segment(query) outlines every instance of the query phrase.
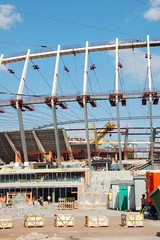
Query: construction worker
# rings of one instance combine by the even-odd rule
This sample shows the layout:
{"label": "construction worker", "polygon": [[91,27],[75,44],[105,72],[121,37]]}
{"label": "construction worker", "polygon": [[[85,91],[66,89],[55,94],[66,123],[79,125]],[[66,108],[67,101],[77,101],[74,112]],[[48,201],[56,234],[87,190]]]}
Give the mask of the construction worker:
{"label": "construction worker", "polygon": [[41,206],[43,206],[44,200],[43,196],[41,199]]}
{"label": "construction worker", "polygon": [[35,197],[33,197],[32,200],[33,206],[35,206]]}
{"label": "construction worker", "polygon": [[141,203],[142,213],[146,204],[145,194],[142,194]]}
{"label": "construction worker", "polygon": [[25,202],[29,203],[29,197],[27,196],[26,195]]}
{"label": "construction worker", "polygon": [[47,198],[48,202],[49,205],[51,202],[51,197],[50,194]]}

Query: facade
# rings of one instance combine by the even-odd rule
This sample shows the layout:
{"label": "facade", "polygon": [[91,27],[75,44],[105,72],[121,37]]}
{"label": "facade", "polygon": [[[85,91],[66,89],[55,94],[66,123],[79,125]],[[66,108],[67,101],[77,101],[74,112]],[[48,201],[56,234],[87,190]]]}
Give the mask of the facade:
{"label": "facade", "polygon": [[7,195],[7,192],[32,192],[32,196],[34,196],[37,200],[41,196],[43,196],[44,200],[47,201],[47,196],[50,195],[52,202],[58,202],[58,198],[73,197],[78,200],[78,194],[83,192],[88,182],[88,169],[78,168],[61,168],[53,169],[55,168],[47,169],[27,169],[17,168],[11,167],[13,168],[5,168],[0,170],[0,195],[5,196]]}

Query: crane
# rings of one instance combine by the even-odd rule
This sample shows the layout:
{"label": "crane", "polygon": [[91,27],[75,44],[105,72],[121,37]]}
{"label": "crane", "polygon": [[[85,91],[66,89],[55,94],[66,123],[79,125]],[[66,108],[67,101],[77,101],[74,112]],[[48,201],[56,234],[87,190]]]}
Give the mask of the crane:
{"label": "crane", "polygon": [[[103,143],[103,137],[111,131],[113,130],[116,125],[116,124],[110,121],[108,121],[101,130],[97,132],[97,139],[98,145],[104,144]],[[90,143],[95,143],[96,141],[94,134],[94,131],[96,128],[95,124],[92,125],[92,130],[91,134]]]}

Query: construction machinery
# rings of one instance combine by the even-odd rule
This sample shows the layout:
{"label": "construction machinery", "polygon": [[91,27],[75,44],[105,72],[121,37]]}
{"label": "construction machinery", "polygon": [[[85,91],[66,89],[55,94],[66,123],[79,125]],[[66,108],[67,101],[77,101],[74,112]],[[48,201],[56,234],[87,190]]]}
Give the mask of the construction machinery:
{"label": "construction machinery", "polygon": [[90,143],[96,143],[97,140],[98,145],[102,145],[104,143],[103,141],[103,137],[111,131],[113,130],[116,125],[116,124],[110,121],[108,122],[107,122],[101,130],[97,132],[95,124],[92,125],[92,130],[91,134]]}

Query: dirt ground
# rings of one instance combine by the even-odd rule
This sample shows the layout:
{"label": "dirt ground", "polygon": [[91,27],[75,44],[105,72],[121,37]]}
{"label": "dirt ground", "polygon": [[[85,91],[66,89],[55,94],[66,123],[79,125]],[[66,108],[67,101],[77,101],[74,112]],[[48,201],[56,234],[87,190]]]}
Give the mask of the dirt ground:
{"label": "dirt ground", "polygon": [[120,216],[109,216],[109,227],[104,227],[94,228],[96,227],[89,228],[84,225],[84,219],[86,218],[83,216],[75,216],[75,227],[58,227],[60,228],[55,227],[53,221],[53,217],[45,217],[45,226],[37,228],[27,228],[23,226],[24,221],[23,217],[13,220],[14,227],[11,229],[0,229],[0,239],[16,239],[20,237],[25,236],[33,232],[35,232],[43,234],[48,235],[49,238],[57,239],[61,238],[68,239],[121,239],[157,239],[160,235],[160,221],[152,220],[145,220],[144,227],[130,228],[125,228],[120,226],[121,218]]}

